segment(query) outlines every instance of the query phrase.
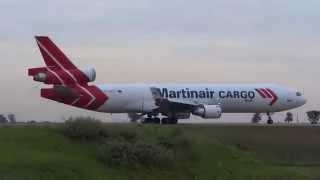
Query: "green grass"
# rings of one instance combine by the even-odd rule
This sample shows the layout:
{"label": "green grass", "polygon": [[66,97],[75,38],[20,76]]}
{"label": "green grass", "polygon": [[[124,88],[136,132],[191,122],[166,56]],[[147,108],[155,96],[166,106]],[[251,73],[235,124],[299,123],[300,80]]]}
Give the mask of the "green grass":
{"label": "green grass", "polygon": [[62,135],[56,127],[40,126],[0,126],[0,180],[27,179],[44,179],[49,180],[54,179],[61,180],[66,179],[70,180],[75,179],[110,179],[114,180],[121,179],[208,179],[234,179],[238,180],[245,179],[271,180],[320,179],[320,130],[316,127],[232,127],[195,125],[161,126],[143,126],[112,124],[107,126],[110,132],[115,134],[121,131],[139,131],[143,136],[154,137],[174,131],[180,131],[192,141],[192,145],[197,155],[193,160],[187,157],[179,159],[176,169],[163,171],[154,169],[142,170],[130,170],[110,168],[100,162],[97,157],[97,143],[86,141],[74,141]]}
{"label": "green grass", "polygon": [[200,134],[205,137],[209,135],[223,143],[229,145],[234,146],[243,151],[247,151],[257,155],[257,156],[265,161],[273,164],[286,165],[290,166],[294,165],[303,166],[320,166],[320,127],[282,126],[270,126],[262,127],[256,126],[248,127],[232,127],[202,126],[200,131],[196,128],[188,126],[186,128],[196,134]]}
{"label": "green grass", "polygon": [[64,137],[56,130],[49,127],[25,126],[0,127],[0,179],[6,180],[17,179],[48,179],[46,180],[55,179],[104,179],[112,176],[113,172],[106,169],[99,163],[95,159],[91,151],[87,144],[75,143]]}

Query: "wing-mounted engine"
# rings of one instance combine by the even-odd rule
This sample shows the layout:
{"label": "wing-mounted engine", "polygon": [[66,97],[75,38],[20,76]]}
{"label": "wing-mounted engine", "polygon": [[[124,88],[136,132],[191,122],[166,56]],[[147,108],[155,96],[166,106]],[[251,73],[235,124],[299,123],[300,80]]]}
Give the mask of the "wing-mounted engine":
{"label": "wing-mounted engine", "polygon": [[29,76],[33,76],[33,80],[35,81],[42,82],[46,84],[58,85],[65,84],[69,84],[67,85],[74,84],[81,84],[85,83],[92,82],[94,81],[96,77],[96,73],[94,68],[78,69],[62,69],[62,70],[55,67],[42,67],[38,68],[34,68],[28,69],[28,74]]}
{"label": "wing-mounted engine", "polygon": [[195,108],[192,113],[195,115],[199,116],[206,119],[220,118],[222,113],[221,111],[221,107],[218,105],[200,105],[196,107]]}

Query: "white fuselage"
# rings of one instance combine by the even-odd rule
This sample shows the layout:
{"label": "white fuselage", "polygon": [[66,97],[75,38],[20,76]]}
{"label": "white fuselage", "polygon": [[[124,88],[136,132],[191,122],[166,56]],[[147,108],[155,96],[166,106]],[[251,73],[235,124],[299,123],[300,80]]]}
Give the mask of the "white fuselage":
{"label": "white fuselage", "polygon": [[[220,118],[221,113],[258,113],[268,113],[268,123],[273,123],[269,113],[292,109],[303,105],[306,101],[300,92],[286,87],[270,84],[116,84],[94,85],[89,83],[94,82],[96,75],[94,68],[80,69],[72,63],[70,59],[61,51],[49,37],[45,36],[36,36],[36,41],[46,66],[42,67],[28,68],[28,75],[33,77],[33,80],[39,82],[53,86],[48,88],[41,88],[40,93],[41,97],[76,107],[96,111],[110,113],[128,113],[129,118],[134,122],[143,116],[148,115],[142,122],[146,123],[177,124],[179,119],[185,119],[189,118],[191,114],[207,119]],[[161,119],[157,117],[160,114],[167,117]]]}
{"label": "white fuselage", "polygon": [[[265,113],[283,111],[298,107],[302,105],[306,102],[301,93],[293,89],[273,84],[107,84],[103,85],[96,85],[108,96],[108,100],[96,111],[112,113],[147,113],[156,108],[155,101],[150,90],[150,87],[156,87],[161,90],[161,94],[165,99],[181,102],[189,102],[207,105],[220,105],[223,113]],[[273,92],[266,92],[266,88]]]}

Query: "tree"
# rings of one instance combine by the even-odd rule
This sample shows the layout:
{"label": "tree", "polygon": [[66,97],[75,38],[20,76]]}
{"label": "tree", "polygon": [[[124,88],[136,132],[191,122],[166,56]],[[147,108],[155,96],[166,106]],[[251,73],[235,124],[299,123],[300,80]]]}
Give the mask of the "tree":
{"label": "tree", "polygon": [[308,118],[309,122],[312,124],[317,124],[320,118],[320,111],[312,110],[307,112],[306,111]]}
{"label": "tree", "polygon": [[293,114],[291,112],[287,112],[286,117],[284,120],[285,122],[289,123],[293,121]]}
{"label": "tree", "polygon": [[27,123],[34,124],[37,122],[34,120],[30,120],[32,121],[28,121]]}
{"label": "tree", "polygon": [[16,119],[14,114],[8,114],[8,118],[11,124],[12,123],[16,123]]}
{"label": "tree", "polygon": [[2,114],[0,114],[0,124],[3,124],[8,122],[7,118],[5,118],[7,117]]}
{"label": "tree", "polygon": [[259,113],[255,113],[252,118],[252,123],[257,123],[261,121],[262,119],[260,114]]}

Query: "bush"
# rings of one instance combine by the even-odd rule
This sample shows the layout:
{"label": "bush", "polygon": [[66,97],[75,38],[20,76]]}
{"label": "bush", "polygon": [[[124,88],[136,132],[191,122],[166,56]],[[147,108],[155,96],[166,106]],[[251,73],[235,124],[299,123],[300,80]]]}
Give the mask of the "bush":
{"label": "bush", "polygon": [[[117,168],[134,169],[142,169],[151,168],[167,170],[173,169],[181,160],[181,162],[186,159],[194,159],[196,158],[194,150],[192,147],[192,143],[190,139],[186,137],[180,129],[174,129],[171,131],[164,133],[162,132],[159,137],[157,132],[150,133],[147,128],[147,131],[141,129],[139,131],[132,129],[121,130],[123,131],[118,132],[116,136],[111,136],[110,138],[106,138],[99,151],[99,159],[105,164],[111,167]],[[139,132],[143,132],[143,134],[139,134]]]}
{"label": "bush", "polygon": [[113,139],[117,139],[121,138],[121,139],[129,142],[133,142],[137,141],[140,137],[141,133],[140,131],[134,128],[123,126],[125,127],[119,127],[110,129],[109,127],[108,132],[109,137],[108,140]]}
{"label": "bush", "polygon": [[124,131],[120,132],[120,137],[124,138],[126,141],[133,143],[137,141],[139,137],[138,136],[138,132],[133,130],[126,130],[128,131]]}
{"label": "bush", "polygon": [[157,138],[158,144],[159,144],[165,147],[170,149],[174,149],[176,150],[180,148],[184,150],[186,150],[190,148],[191,147],[191,143],[190,139],[189,139],[185,137],[180,129],[174,129],[169,133],[161,136]]}
{"label": "bush", "polygon": [[162,136],[161,135],[158,139],[158,144],[170,149],[175,149],[175,150],[179,149],[183,149],[185,150],[190,148],[191,144],[190,140],[186,138],[181,136],[179,137]]}
{"label": "bush", "polygon": [[65,121],[65,122],[62,126],[62,132],[67,136],[74,139],[89,140],[96,140],[100,138],[100,137],[104,137],[108,136],[108,133],[103,125],[101,121],[95,119],[90,117],[82,117],[72,118],[72,117]]}
{"label": "bush", "polygon": [[134,143],[129,142],[125,140],[121,141],[109,141],[102,145],[100,149],[99,156],[101,161],[109,166],[118,168],[135,169],[144,168],[149,168],[168,169],[174,167],[174,155],[172,150],[163,147],[155,144],[154,143],[138,141]]}
{"label": "bush", "polygon": [[146,128],[127,126],[120,126],[110,129],[100,121],[89,117],[81,117],[77,118],[68,118],[62,126],[62,132],[67,136],[74,139],[87,140],[94,140],[97,148],[95,154],[99,160],[109,167],[131,169],[135,170],[138,169],[153,169],[172,170],[174,167],[179,166],[186,160],[192,159],[196,159],[194,153],[193,145],[190,139],[186,137],[181,129],[173,129],[170,131],[161,131],[161,129],[157,127],[150,129],[151,128]]}

